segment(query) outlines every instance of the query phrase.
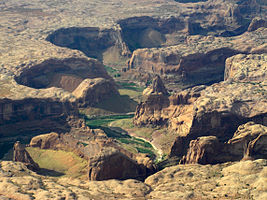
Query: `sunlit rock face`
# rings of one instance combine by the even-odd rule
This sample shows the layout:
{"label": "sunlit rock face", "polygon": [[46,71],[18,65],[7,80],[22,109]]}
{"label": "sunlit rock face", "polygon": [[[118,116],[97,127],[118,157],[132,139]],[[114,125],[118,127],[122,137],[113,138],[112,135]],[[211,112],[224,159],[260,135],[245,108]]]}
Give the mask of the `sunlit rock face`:
{"label": "sunlit rock face", "polygon": [[189,146],[186,156],[185,155],[179,163],[190,164],[198,163],[201,164],[213,164],[232,161],[247,160],[251,160],[258,159],[266,157],[267,127],[253,122],[248,122],[248,123],[240,125],[234,134],[232,138],[224,143],[220,142],[216,136],[205,136],[199,137],[195,140],[191,140]]}
{"label": "sunlit rock face", "polygon": [[[182,156],[186,151],[190,140],[195,139],[201,136],[216,136],[222,142],[229,140],[233,135],[239,125],[243,124],[249,121],[253,121],[266,126],[266,89],[264,76],[266,67],[265,63],[266,55],[262,54],[260,55],[239,55],[232,57],[227,60],[226,75],[226,81],[214,84],[210,86],[197,86],[172,95],[170,97],[157,94],[150,94],[137,108],[134,120],[135,125],[143,126],[148,124],[155,125],[166,126],[170,129],[176,131],[177,137],[171,148],[170,155],[175,155]],[[239,73],[246,73],[241,78]],[[260,74],[252,73],[256,70]]]}

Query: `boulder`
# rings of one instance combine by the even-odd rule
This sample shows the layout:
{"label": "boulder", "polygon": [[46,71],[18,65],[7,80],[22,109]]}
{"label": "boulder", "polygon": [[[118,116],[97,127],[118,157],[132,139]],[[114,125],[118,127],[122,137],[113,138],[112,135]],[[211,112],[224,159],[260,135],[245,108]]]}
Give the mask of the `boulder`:
{"label": "boulder", "polygon": [[25,145],[21,144],[18,140],[14,145],[13,150],[14,150],[13,155],[13,161],[21,162],[25,164],[26,165],[28,169],[35,170],[33,171],[39,170],[39,165],[33,161],[33,160],[25,148]]}

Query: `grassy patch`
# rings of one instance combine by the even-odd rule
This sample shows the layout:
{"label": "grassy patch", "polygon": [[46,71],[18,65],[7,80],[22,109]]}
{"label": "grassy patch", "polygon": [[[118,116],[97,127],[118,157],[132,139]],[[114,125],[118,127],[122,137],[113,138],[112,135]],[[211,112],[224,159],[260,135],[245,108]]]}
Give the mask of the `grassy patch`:
{"label": "grassy patch", "polygon": [[116,82],[116,83],[119,87],[121,89],[126,89],[136,91],[141,92],[145,89],[144,88],[139,86],[136,84],[132,82]]}
{"label": "grassy patch", "polygon": [[94,107],[98,108],[112,112],[117,113],[124,113],[131,112],[135,111],[136,105],[137,107],[137,102],[132,99],[127,95],[113,95],[113,96],[100,102],[100,103],[94,106]]}
{"label": "grassy patch", "polygon": [[121,119],[114,121],[109,124],[109,126],[115,127],[119,127],[124,129],[133,128],[134,128],[133,119],[131,118],[127,118],[129,119]]}
{"label": "grassy patch", "polygon": [[108,111],[100,108],[88,107],[86,108],[82,108],[81,107],[80,112],[82,115],[93,116],[97,116],[110,115],[114,114],[114,112]]}
{"label": "grassy patch", "polygon": [[128,95],[130,98],[139,103],[140,102],[141,102],[143,95],[142,96],[142,91],[139,91],[127,89],[118,89],[118,90],[120,94],[120,95],[124,96],[122,95]]}
{"label": "grassy patch", "polygon": [[86,171],[87,167],[87,161],[79,157],[75,154],[71,152],[67,152],[59,150],[58,151],[52,150],[46,150],[37,148],[27,147],[27,150],[35,162],[42,168],[50,170],[61,173],[74,178],[80,177],[84,175]]}
{"label": "grassy patch", "polygon": [[131,120],[134,115],[133,114],[131,115],[114,115],[106,116],[102,116],[95,118],[90,118],[92,119],[88,118],[86,119],[86,123],[89,127],[102,126],[107,125],[111,122],[115,121],[116,120],[123,119],[128,118],[126,119],[131,118]]}
{"label": "grassy patch", "polygon": [[152,154],[154,154],[154,152],[149,149],[138,147],[135,148],[137,149],[139,153],[143,153],[151,155]]}

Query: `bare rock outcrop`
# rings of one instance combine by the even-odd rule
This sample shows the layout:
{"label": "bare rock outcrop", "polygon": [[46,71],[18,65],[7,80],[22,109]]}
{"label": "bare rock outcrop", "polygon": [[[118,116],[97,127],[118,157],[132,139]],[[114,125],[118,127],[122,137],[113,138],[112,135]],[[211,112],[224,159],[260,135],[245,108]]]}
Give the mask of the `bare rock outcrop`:
{"label": "bare rock outcrop", "polygon": [[179,162],[181,163],[192,164],[190,163],[209,164],[214,164],[219,162],[216,160],[219,154],[221,157],[220,153],[222,146],[216,136],[202,136],[204,137],[200,137],[195,140],[190,141],[189,148],[186,157],[185,157]]}
{"label": "bare rock outcrop", "polygon": [[78,103],[80,107],[90,106],[94,105],[98,103],[102,100],[112,96],[119,95],[119,93],[115,86],[114,82],[103,78],[97,78],[93,79],[85,79],[72,93],[77,99]]}
{"label": "bare rock outcrop", "polygon": [[232,161],[249,160],[249,159],[253,160],[267,157],[266,149],[267,137],[267,127],[253,122],[249,122],[239,126],[237,130],[231,139],[224,143],[219,141],[216,136],[204,136],[200,137],[195,140],[190,141],[189,149],[187,151],[187,155],[183,157],[180,163],[185,164],[190,164],[194,163],[203,164],[213,164]]}
{"label": "bare rock outcrop", "polygon": [[30,199],[34,198],[39,199],[89,199],[163,199],[169,200],[176,199],[204,199],[214,199],[214,198],[227,200],[240,198],[241,199],[250,199],[265,200],[267,184],[266,179],[266,174],[267,162],[263,159],[259,159],[254,161],[249,160],[238,162],[213,165],[178,165],[166,168],[149,177],[143,182],[131,179],[125,180],[87,181],[71,178],[64,176],[56,179],[48,176],[39,175],[27,169],[22,163],[7,161],[0,161],[0,198],[15,199]]}
{"label": "bare rock outcrop", "polygon": [[130,52],[127,46],[121,37],[121,31],[118,29],[109,28],[107,29],[95,27],[72,27],[70,28],[62,28],[57,30],[49,35],[46,40],[58,46],[71,48],[72,49],[78,49],[83,52],[89,57],[96,58],[106,63],[111,63],[118,62],[125,57],[127,58]]}
{"label": "bare rock outcrop", "polygon": [[231,81],[240,82],[256,82],[254,83],[262,82],[267,80],[267,58],[266,54],[262,54],[248,55],[241,54],[231,57],[226,60],[225,69],[224,80],[226,81],[231,78]]}
{"label": "bare rock outcrop", "polygon": [[[243,124],[249,121],[253,121],[260,124],[266,125],[266,86],[264,82],[266,64],[265,60],[266,54],[252,55],[248,56],[242,55],[238,55],[229,59],[228,64],[232,59],[232,66],[237,66],[235,71],[233,67],[230,76],[234,78],[221,82],[208,87],[204,86],[199,86],[191,88],[164,98],[151,95],[137,107],[134,122],[137,125],[144,125],[148,124],[166,126],[177,133],[177,137],[173,144],[170,151],[170,155],[180,156],[184,155],[190,140],[193,140],[201,136],[216,136],[219,141],[226,141],[230,139],[239,125]],[[234,77],[238,76],[240,71],[246,71],[246,75],[243,81],[237,81]],[[186,145],[181,148],[181,144]],[[226,67],[227,72],[230,68]]]}
{"label": "bare rock outcrop", "polygon": [[254,18],[251,22],[248,28],[248,32],[254,31],[262,27],[263,27],[267,28],[267,21],[263,19],[259,18]]}
{"label": "bare rock outcrop", "polygon": [[159,75],[156,75],[154,79],[152,80],[152,84],[143,91],[143,95],[147,96],[151,94],[157,94],[168,95],[168,92]]}
{"label": "bare rock outcrop", "polygon": [[151,74],[158,74],[163,78],[167,88],[170,89],[177,90],[177,85],[183,88],[201,84],[210,84],[216,82],[222,81],[223,77],[226,59],[234,55],[242,53],[246,54],[253,53],[266,53],[266,43],[265,39],[261,38],[260,34],[266,34],[267,28],[261,28],[253,32],[247,32],[239,36],[231,37],[231,38],[207,36],[188,36],[185,43],[168,47],[148,49],[148,48],[135,50],[129,62],[130,73]]}
{"label": "bare rock outcrop", "polygon": [[0,161],[0,199],[22,199],[29,200],[34,198],[51,200],[58,199],[67,199],[71,200],[80,199],[117,199],[115,198],[124,199],[135,199],[144,198],[150,191],[150,187],[142,182],[137,180],[131,179],[122,181],[118,180],[94,181],[89,181],[63,176],[56,179],[52,177],[37,174],[26,168],[23,163],[8,161]]}
{"label": "bare rock outcrop", "polygon": [[249,122],[245,124],[240,126],[239,126],[233,137],[227,143],[228,149],[230,153],[236,160],[241,159],[251,159],[266,158],[267,156],[267,127],[259,124],[255,124],[254,122]]}
{"label": "bare rock outcrop", "polygon": [[18,140],[14,145],[13,151],[14,149],[13,156],[13,161],[20,162],[24,163],[27,167],[27,168],[35,171],[39,169],[39,165],[33,161],[33,160],[25,148],[25,145],[21,144]]}
{"label": "bare rock outcrop", "polygon": [[62,134],[53,133],[40,135],[31,139],[30,146],[45,149],[62,150],[74,153],[88,162],[88,176],[89,180],[97,180],[120,179],[120,180],[132,178],[142,180],[149,175],[155,172],[155,167],[151,159],[147,157],[143,157],[139,155],[135,155],[122,148],[112,139],[107,137],[103,131],[96,129],[91,129],[81,126],[83,127],[73,128],[70,132]]}
{"label": "bare rock outcrop", "polygon": [[110,148],[105,148],[107,149],[102,149],[96,156],[89,159],[88,176],[89,180],[97,180],[118,179],[122,180],[125,179],[134,178],[138,179],[143,179],[146,175],[142,168],[137,164],[137,162],[131,159],[120,152],[118,150]]}
{"label": "bare rock outcrop", "polygon": [[148,199],[204,199],[239,199],[237,198],[246,199],[255,199],[264,200],[266,197],[266,190],[267,186],[266,179],[266,174],[267,164],[265,159],[260,159],[253,161],[249,160],[240,162],[211,165],[200,165],[196,164],[184,165],[177,165],[172,167],[168,167],[147,178],[144,182],[151,187],[152,191],[147,195]]}
{"label": "bare rock outcrop", "polygon": [[32,138],[29,145],[32,147],[37,147],[43,149],[48,149],[53,148],[59,143],[58,138],[59,140],[59,135],[56,133],[48,133],[50,134],[45,134],[36,136]]}

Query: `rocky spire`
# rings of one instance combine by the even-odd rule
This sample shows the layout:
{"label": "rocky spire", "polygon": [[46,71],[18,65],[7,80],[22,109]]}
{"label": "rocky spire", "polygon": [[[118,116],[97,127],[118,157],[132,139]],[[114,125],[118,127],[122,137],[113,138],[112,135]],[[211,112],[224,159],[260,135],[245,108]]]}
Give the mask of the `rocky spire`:
{"label": "rocky spire", "polygon": [[153,79],[152,83],[149,87],[145,89],[143,93],[144,95],[148,95],[154,93],[154,94],[158,94],[160,93],[164,95],[168,95],[167,89],[165,87],[162,80],[161,79],[159,75],[155,75],[154,79]]}
{"label": "rocky spire", "polygon": [[25,145],[21,144],[18,140],[14,145],[13,150],[14,150],[13,157],[13,161],[21,162],[25,164],[27,167],[28,168],[32,170],[38,170],[39,168],[38,164],[33,161],[33,160],[25,148]]}

